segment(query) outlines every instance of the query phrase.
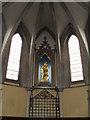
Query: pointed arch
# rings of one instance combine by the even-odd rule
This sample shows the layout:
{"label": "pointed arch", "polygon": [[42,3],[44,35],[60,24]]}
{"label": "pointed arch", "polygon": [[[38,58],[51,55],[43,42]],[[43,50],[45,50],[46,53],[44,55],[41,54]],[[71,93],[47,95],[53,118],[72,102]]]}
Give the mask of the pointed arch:
{"label": "pointed arch", "polygon": [[69,55],[70,66],[71,80],[72,82],[84,80],[83,76],[83,72],[82,63],[80,50],[80,46],[78,38],[74,35],[72,34],[69,39],[68,43]]}
{"label": "pointed arch", "polygon": [[36,49],[40,49],[42,45],[42,43],[43,45],[46,40],[48,46],[52,48],[50,49],[54,49],[55,48],[56,40],[55,42],[55,37],[54,33],[51,32],[48,28],[49,27],[45,27],[41,29],[37,34],[35,43],[36,47],[35,45]]}
{"label": "pointed arch", "polygon": [[[83,41],[80,36],[78,32],[74,27],[73,24],[69,23],[65,28],[62,34],[60,39],[61,41],[60,40],[61,44],[61,53],[62,69],[62,74],[63,82],[62,80],[63,87],[69,87],[73,84],[72,83],[80,82],[87,84],[87,80],[86,77],[87,77],[85,73],[86,65],[85,65],[84,46]],[[71,57],[73,60],[73,63],[76,67],[76,68],[74,66],[73,69],[78,69],[77,68],[76,63],[76,59],[77,59],[77,64],[78,63],[80,63],[80,67],[81,66],[80,68],[78,64],[79,69],[74,71],[74,70],[70,70],[72,69],[71,65],[72,63],[70,61]],[[69,39],[72,39],[72,34],[75,37],[76,41],[76,46],[75,48],[75,43],[73,39],[71,43],[69,47],[69,44],[71,40]],[[80,77],[75,77],[75,79],[73,78],[72,77],[72,71],[77,72],[75,73],[73,73],[73,77],[75,75],[75,76],[79,76],[80,74]],[[79,55],[78,58],[76,58],[77,57],[73,55],[74,54],[74,51],[76,55]],[[72,53],[73,52],[72,56],[73,56],[73,58],[71,56],[70,50]],[[69,49],[71,48],[72,48],[73,49],[71,50]],[[72,47],[73,44],[74,47],[73,48]],[[74,62],[74,57],[75,59],[75,60]],[[79,58],[80,58],[79,61],[78,59]],[[79,49],[76,49],[77,48]],[[77,73],[77,75],[76,74]]]}
{"label": "pointed arch", "polygon": [[12,38],[10,48],[9,56],[7,68],[6,77],[7,79],[18,80],[18,78],[20,63],[21,52],[22,44],[22,39],[20,35],[18,34],[20,33],[16,33]]}
{"label": "pointed arch", "polygon": [[72,34],[76,35],[77,34],[75,29],[72,23],[68,23],[68,24],[65,28],[62,34],[60,39],[61,41],[61,47],[62,47],[64,43],[68,43],[68,41],[70,37]]}
{"label": "pointed arch", "polygon": [[[18,27],[15,32],[12,36],[10,40],[9,40],[7,44],[8,44],[5,48],[5,56],[3,53],[3,60],[2,62],[3,66],[2,64],[3,70],[2,74],[3,72],[3,83],[9,82],[8,83],[8,84],[12,83],[10,82],[18,84],[21,86],[22,86],[26,87],[27,85],[27,80],[26,82],[28,75],[28,71],[27,73],[28,65],[28,61],[30,46],[30,41],[31,37],[28,31],[23,22],[21,22],[18,26]],[[10,50],[11,42],[14,35],[18,33],[19,34],[22,40],[22,44],[21,53],[20,60],[19,64],[20,62],[19,66],[18,79],[16,80],[14,80],[6,78],[7,70],[8,63]],[[25,69],[22,69],[23,68]]]}
{"label": "pointed arch", "polygon": [[36,41],[37,39],[40,35],[41,34],[45,31],[46,31],[51,35],[54,40],[55,40],[55,34],[46,26],[41,29],[40,30],[37,34],[36,37]]}

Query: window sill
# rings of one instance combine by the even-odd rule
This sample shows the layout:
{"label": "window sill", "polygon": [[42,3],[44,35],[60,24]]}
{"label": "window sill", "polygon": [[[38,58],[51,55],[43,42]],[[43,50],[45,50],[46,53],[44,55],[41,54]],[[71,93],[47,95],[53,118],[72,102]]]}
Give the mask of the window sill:
{"label": "window sill", "polygon": [[85,85],[84,79],[83,81],[71,82],[71,87],[76,87]]}
{"label": "window sill", "polygon": [[4,82],[4,84],[8,85],[19,86],[19,84],[18,83],[8,82]]}

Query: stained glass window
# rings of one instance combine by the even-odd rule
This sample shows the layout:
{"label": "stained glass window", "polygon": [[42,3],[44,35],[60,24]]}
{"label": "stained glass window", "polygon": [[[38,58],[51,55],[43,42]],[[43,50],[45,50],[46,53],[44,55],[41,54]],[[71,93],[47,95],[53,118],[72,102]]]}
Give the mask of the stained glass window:
{"label": "stained glass window", "polygon": [[74,35],[71,35],[71,36],[68,43],[69,52],[70,64],[71,76],[71,80],[72,82],[76,81],[80,81],[83,80],[83,71],[81,58],[80,47],[78,38]]}
{"label": "stained glass window", "polygon": [[21,50],[22,46],[22,40],[19,34],[17,32],[12,38],[10,49],[9,57],[8,62],[6,76],[7,79],[18,80],[19,69],[20,63]]}

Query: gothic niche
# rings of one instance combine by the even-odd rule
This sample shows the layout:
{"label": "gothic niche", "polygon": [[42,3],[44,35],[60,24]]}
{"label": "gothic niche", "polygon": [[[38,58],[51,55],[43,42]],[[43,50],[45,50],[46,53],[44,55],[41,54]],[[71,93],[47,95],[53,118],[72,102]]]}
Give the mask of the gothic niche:
{"label": "gothic niche", "polygon": [[38,80],[34,82],[37,83],[38,86],[52,86],[54,85],[55,71],[55,43],[51,45],[50,44],[50,40],[49,42],[47,37],[44,37],[41,43],[39,42],[40,44],[38,48],[37,49],[37,45],[35,45],[35,55],[36,53],[35,57],[36,55],[35,61],[36,59],[35,63],[36,69],[35,68],[36,76],[35,74],[36,78],[34,79]]}
{"label": "gothic niche", "polygon": [[46,54],[45,53],[41,59],[40,58],[39,67],[39,82],[38,80],[39,85],[51,85],[51,63]]}

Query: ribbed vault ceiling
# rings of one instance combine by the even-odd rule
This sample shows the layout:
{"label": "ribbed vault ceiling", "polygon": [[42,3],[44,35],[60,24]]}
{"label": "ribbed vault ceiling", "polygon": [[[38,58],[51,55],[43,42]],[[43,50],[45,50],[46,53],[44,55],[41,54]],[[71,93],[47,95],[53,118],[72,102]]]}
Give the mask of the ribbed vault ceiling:
{"label": "ribbed vault ceiling", "polygon": [[[30,36],[36,37],[37,33],[42,29],[45,27],[47,27],[50,31],[56,35],[58,34],[59,36],[60,37],[68,23],[71,23],[79,29],[79,32],[81,29],[81,32],[85,30],[88,18],[88,3],[84,3],[74,2],[76,3],[70,2],[71,3],[63,2],[59,2],[61,3],[55,2],[33,2],[35,3],[29,2],[20,2],[22,3],[16,2],[8,2],[4,3],[3,4],[2,9],[3,17],[3,21],[5,25],[6,29],[6,33],[9,32],[9,34],[12,30],[17,28],[20,23],[21,21],[25,25],[29,32]],[[7,37],[9,36],[8,34]],[[14,28],[15,26],[16,28]]]}

